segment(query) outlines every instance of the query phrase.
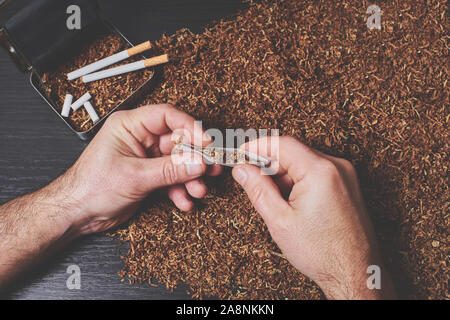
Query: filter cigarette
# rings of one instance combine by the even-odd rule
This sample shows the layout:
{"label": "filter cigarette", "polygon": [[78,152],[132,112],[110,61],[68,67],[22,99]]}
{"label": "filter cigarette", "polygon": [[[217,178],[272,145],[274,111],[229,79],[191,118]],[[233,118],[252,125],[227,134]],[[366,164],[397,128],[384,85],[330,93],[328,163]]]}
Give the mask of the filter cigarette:
{"label": "filter cigarette", "polygon": [[68,80],[73,80],[101,69],[107,67],[132,56],[138,54],[142,52],[150,49],[151,47],[150,41],[148,41],[136,46],[120,52],[95,62],[72,72],[67,75]]}
{"label": "filter cigarette", "polygon": [[88,101],[84,103],[84,106],[90,117],[94,124],[95,123],[100,120],[94,108],[90,102]]}
{"label": "filter cigarette", "polygon": [[126,73],[165,63],[169,61],[168,54],[163,55],[144,60],[132,63],[98,72],[89,74],[82,77],[82,82],[87,83],[93,81],[99,80]]}
{"label": "filter cigarette", "polygon": [[69,94],[66,94],[65,100],[64,103],[61,114],[64,117],[68,117],[70,112],[71,107],[73,99],[73,96]]}
{"label": "filter cigarette", "polygon": [[72,104],[71,107],[74,111],[78,110],[81,106],[83,106],[85,102],[89,101],[91,98],[91,96],[88,91],[86,94],[85,94]]}

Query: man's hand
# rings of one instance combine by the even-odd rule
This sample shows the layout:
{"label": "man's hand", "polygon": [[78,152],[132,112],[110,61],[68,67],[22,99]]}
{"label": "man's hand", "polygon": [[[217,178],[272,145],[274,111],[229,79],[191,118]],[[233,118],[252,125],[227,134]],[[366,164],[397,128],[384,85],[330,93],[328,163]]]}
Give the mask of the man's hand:
{"label": "man's hand", "polygon": [[[372,226],[363,201],[355,171],[351,163],[346,160],[332,157],[311,149],[290,137],[282,137],[278,139],[266,138],[249,142],[242,147],[249,151],[272,159],[272,168],[278,167],[277,175],[272,178],[262,173],[261,169],[251,165],[242,165],[233,169],[233,178],[243,186],[251,201],[266,223],[273,238],[289,261],[301,272],[315,281],[322,289],[328,298],[349,299],[394,298],[394,291],[388,275],[381,263]],[[368,290],[366,283],[369,276],[366,272],[368,265],[377,265],[381,267],[381,275],[382,285],[381,290]],[[274,154],[273,150],[279,150],[279,158]]]}
{"label": "man's hand", "polygon": [[[196,198],[205,196],[207,189],[205,184],[198,178],[206,173],[207,168],[201,156],[190,154],[184,154],[185,159],[174,159],[179,155],[171,155],[174,143],[172,135],[179,133],[184,135],[183,139],[200,146],[211,143],[200,127],[194,125],[194,119],[185,113],[167,105],[154,105],[127,111],[116,112],[111,116],[74,165],[65,175],[64,184],[72,187],[67,196],[74,209],[71,215],[72,222],[82,234],[102,231],[118,225],[125,221],[134,213],[140,202],[150,193],[165,187],[165,191],[179,209],[189,211],[194,207],[189,195]],[[220,166],[209,167],[209,174],[216,175],[220,173]]]}
{"label": "man's hand", "polygon": [[105,230],[114,227],[127,220],[135,211],[143,199],[151,193],[158,191],[167,192],[170,199],[182,210],[191,210],[193,206],[190,196],[200,198],[206,194],[206,187],[199,177],[205,174],[216,175],[221,171],[219,166],[206,167],[202,158],[194,154],[170,155],[173,147],[172,133],[183,136],[183,141],[197,145],[210,144],[200,127],[195,126],[193,118],[171,106],[165,105],[158,105],[139,108],[131,111],[116,112],[108,120],[77,161],[69,170],[47,186],[37,191],[8,202],[0,207],[0,291],[24,269],[44,258],[73,239],[81,235]]}

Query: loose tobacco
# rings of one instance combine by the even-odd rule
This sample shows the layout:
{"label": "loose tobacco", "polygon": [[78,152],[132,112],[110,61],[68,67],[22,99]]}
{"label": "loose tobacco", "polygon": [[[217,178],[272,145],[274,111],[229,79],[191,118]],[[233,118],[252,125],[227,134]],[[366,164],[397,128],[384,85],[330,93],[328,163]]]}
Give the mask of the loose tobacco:
{"label": "loose tobacco", "polygon": [[[160,87],[148,95],[144,104],[169,102],[203,121],[205,128],[279,128],[282,134],[295,136],[305,143],[324,152],[351,160],[356,166],[369,211],[377,232],[384,258],[402,298],[448,299],[449,259],[449,188],[448,167],[449,161],[448,22],[446,1],[381,1],[382,30],[368,30],[366,24],[368,3],[364,1],[287,1],[251,3],[250,8],[236,17],[221,21],[197,36],[184,29],[169,37],[163,36],[157,44],[158,50],[180,58],[164,68],[164,80]],[[272,241],[266,228],[241,189],[226,173],[224,178],[207,180],[211,189],[207,198],[197,202],[194,212],[182,213],[167,202],[154,202],[116,235],[130,246],[121,275],[131,282],[163,283],[169,290],[181,283],[187,284],[193,297],[243,298],[310,299],[323,297],[319,288],[292,268]]]}

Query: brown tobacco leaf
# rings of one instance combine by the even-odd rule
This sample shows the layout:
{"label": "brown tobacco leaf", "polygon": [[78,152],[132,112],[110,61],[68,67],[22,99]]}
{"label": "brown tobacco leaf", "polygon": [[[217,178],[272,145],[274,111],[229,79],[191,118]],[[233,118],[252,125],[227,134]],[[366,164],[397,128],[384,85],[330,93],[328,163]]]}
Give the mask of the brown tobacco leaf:
{"label": "brown tobacco leaf", "polygon": [[[356,166],[369,211],[377,232],[383,254],[401,298],[448,299],[449,185],[448,171],[449,129],[448,55],[448,22],[446,1],[382,1],[382,30],[368,30],[365,1],[309,1],[289,0],[274,2],[251,3],[249,10],[233,18],[221,21],[197,36],[184,29],[169,37],[163,35],[156,49],[178,58],[164,68],[164,83],[146,98],[145,103],[171,103],[204,122],[205,128],[279,128],[283,135],[293,135],[305,143],[324,152],[351,160]],[[182,213],[166,202],[152,204],[116,235],[131,245],[121,275],[131,282],[158,281],[171,289],[182,283],[189,285],[192,297],[304,299],[320,298],[321,294],[317,287],[293,269],[280,254],[262,221],[244,194],[227,173],[224,177],[207,180],[212,189],[208,197],[198,202],[194,212]]]}

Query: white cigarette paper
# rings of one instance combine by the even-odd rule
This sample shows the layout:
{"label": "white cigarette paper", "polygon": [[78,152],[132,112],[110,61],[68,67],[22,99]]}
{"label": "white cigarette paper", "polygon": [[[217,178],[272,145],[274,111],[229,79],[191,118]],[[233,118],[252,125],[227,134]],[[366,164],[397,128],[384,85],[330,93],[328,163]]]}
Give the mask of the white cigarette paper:
{"label": "white cigarette paper", "polygon": [[74,111],[78,110],[81,106],[83,106],[85,102],[89,101],[91,98],[91,96],[88,91],[86,94],[85,94],[71,105],[71,107]]}
{"label": "white cigarette paper", "polygon": [[82,81],[85,83],[98,80],[130,72],[165,63],[169,61],[167,53],[163,55],[143,60],[113,68],[98,72],[89,74],[82,77]]}
{"label": "white cigarette paper", "polygon": [[151,48],[151,44],[150,41],[147,41],[136,46],[122,51],[113,55],[97,61],[93,63],[72,72],[67,75],[68,80],[73,80],[96,71],[114,64],[118,62],[126,59],[134,55],[138,54]]}
{"label": "white cigarette paper", "polygon": [[82,77],[82,81],[85,83],[111,77],[113,76],[122,74],[138,70],[145,68],[145,64],[143,60],[141,61],[140,61],[113,68],[98,72],[86,75]]}
{"label": "white cigarette paper", "polygon": [[84,106],[90,117],[93,122],[94,123],[95,123],[100,120],[94,108],[91,103],[87,101],[87,102],[84,103]]}
{"label": "white cigarette paper", "polygon": [[64,117],[68,117],[70,112],[71,107],[73,99],[73,96],[69,94],[66,94],[65,100],[64,103],[61,114]]}
{"label": "white cigarette paper", "polygon": [[85,75],[91,73],[108,66],[128,58],[129,57],[127,49],[118,53],[93,63],[82,68],[69,73],[67,76],[69,80],[73,80]]}

